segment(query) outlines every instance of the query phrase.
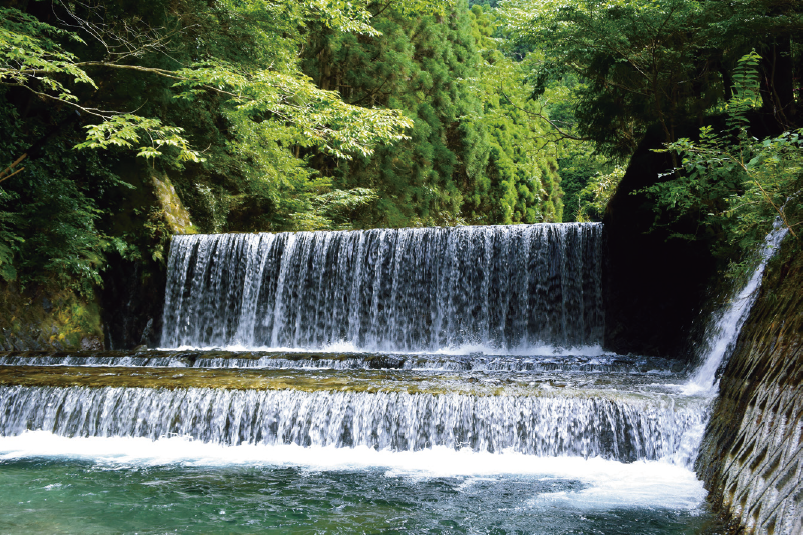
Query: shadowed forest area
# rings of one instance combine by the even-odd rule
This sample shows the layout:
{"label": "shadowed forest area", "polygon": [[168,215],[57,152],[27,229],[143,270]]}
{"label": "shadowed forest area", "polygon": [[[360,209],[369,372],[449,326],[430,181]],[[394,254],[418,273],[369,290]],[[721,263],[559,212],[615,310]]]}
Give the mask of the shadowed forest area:
{"label": "shadowed forest area", "polygon": [[[486,1],[190,0],[103,1],[15,0],[0,2],[0,186],[0,268],[4,338],[37,324],[39,342],[94,345],[103,337],[100,309],[122,295],[106,274],[124,265],[145,287],[163,273],[172,234],[601,221],[614,192],[644,200],[637,208],[666,239],[703,244],[721,268],[738,275],[776,218],[798,235],[803,201],[803,6],[792,0],[617,0],[613,2],[530,0]],[[655,172],[628,178],[626,171],[633,155],[647,153]]]}

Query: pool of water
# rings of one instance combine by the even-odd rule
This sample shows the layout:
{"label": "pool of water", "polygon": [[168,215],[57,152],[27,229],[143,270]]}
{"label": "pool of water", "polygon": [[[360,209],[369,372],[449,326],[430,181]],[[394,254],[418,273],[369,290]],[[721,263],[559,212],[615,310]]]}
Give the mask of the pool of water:
{"label": "pool of water", "polygon": [[721,530],[705,503],[706,492],[691,467],[705,419],[708,398],[683,394],[686,375],[671,361],[612,355],[489,356],[485,355],[153,351],[62,354],[0,353],[0,533],[261,533],[682,534],[717,533]]}
{"label": "pool of water", "polygon": [[621,463],[614,461],[565,457],[543,458],[513,454],[492,454],[436,449],[420,452],[392,452],[355,448],[304,448],[296,446],[259,447],[255,446],[222,447],[172,437],[154,441],[136,438],[68,438],[32,431],[21,436],[0,438],[0,533],[500,533],[585,534],[685,534],[714,532],[717,526],[704,504],[705,493],[691,470],[660,462]]}

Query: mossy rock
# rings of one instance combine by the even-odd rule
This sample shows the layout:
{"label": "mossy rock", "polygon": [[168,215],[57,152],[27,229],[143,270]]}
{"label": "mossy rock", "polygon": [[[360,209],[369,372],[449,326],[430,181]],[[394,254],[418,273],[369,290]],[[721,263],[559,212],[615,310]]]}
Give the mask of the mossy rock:
{"label": "mossy rock", "polygon": [[192,224],[189,213],[183,205],[176,191],[174,186],[167,175],[160,175],[155,172],[151,173],[151,183],[159,205],[164,213],[164,217],[171,231],[175,234],[193,234],[197,232]]}
{"label": "mossy rock", "polygon": [[103,349],[103,333],[100,307],[94,299],[80,296],[70,290],[48,291],[41,287],[30,287],[21,292],[15,284],[2,284],[0,288],[0,309],[4,311],[0,318],[0,346],[7,350],[38,350]]}

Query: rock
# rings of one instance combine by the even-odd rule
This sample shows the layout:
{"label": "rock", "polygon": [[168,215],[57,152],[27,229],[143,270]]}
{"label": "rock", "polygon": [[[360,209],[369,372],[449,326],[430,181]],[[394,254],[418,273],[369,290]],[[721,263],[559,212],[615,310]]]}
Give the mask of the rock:
{"label": "rock", "polygon": [[118,255],[111,254],[107,256],[110,268],[103,274],[104,284],[100,293],[105,339],[104,347],[110,350],[118,350],[129,349],[139,345],[159,347],[166,278],[165,271],[152,263],[127,261]]}
{"label": "rock", "polygon": [[153,172],[151,179],[154,193],[165,215],[165,219],[171,231],[175,234],[181,234],[194,233],[189,214],[183,205],[174,187],[166,175],[158,176]]}
{"label": "rock", "polygon": [[24,342],[12,334],[9,338],[10,340],[11,345],[13,346],[14,350],[20,351],[24,351],[28,350]]}
{"label": "rock", "polygon": [[154,321],[153,318],[149,318],[143,331],[140,341],[140,345],[147,347],[149,343],[151,337],[151,333],[153,326]]}
{"label": "rock", "polygon": [[89,336],[81,339],[80,348],[83,351],[99,351],[104,349],[103,344],[98,337],[94,336]]}
{"label": "rock", "polygon": [[[703,240],[693,241],[669,238],[672,232],[695,233],[695,222],[680,221],[671,228],[652,229],[655,216],[652,199],[637,192],[658,182],[662,173],[673,166],[667,153],[657,153],[652,150],[663,146],[663,133],[652,128],[638,147],[616,192],[609,202],[604,218],[606,261],[603,266],[603,279],[605,283],[605,348],[620,354],[634,354],[665,357],[683,356],[690,325],[704,302],[709,282],[717,270],[709,243]],[[681,134],[691,138],[697,127]]]}

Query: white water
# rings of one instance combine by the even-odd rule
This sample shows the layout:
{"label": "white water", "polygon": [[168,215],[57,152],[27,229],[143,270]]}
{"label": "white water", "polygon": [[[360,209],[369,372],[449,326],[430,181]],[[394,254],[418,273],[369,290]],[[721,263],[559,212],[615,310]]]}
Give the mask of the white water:
{"label": "white water", "polygon": [[71,437],[116,436],[157,438],[174,435],[187,436],[210,443],[234,445],[245,444],[358,447],[366,446],[380,450],[415,451],[440,446],[458,450],[497,452],[508,450],[536,456],[573,455],[583,457],[597,456],[623,461],[672,459],[688,466],[693,458],[685,436],[703,424],[705,405],[700,403],[677,403],[673,397],[634,395],[611,391],[593,395],[524,395],[411,394],[404,392],[358,392],[282,390],[237,390],[202,388],[179,389],[135,388],[39,387],[5,386],[0,387],[0,433],[5,436],[19,435],[28,430],[44,430]]}
{"label": "white water", "polygon": [[366,351],[470,351],[472,347],[501,351],[548,346],[566,348],[597,345],[602,339],[603,321],[601,273],[602,225],[568,223],[506,226],[407,229],[379,229],[367,231],[175,236],[171,244],[161,345],[167,348],[193,347],[252,348],[321,348],[343,341]]}
{"label": "white water", "polygon": [[[593,396],[569,396],[557,389],[548,396],[485,396],[433,394],[275,391],[51,388],[2,387],[0,460],[39,458],[86,460],[107,468],[121,470],[146,466],[290,466],[312,471],[383,470],[388,477],[429,478],[467,476],[466,486],[485,477],[501,475],[581,481],[582,489],[535,496],[528,504],[536,508],[612,509],[620,506],[696,510],[707,495],[691,468],[704,428],[707,401],[716,394],[715,374],[730,349],[751,307],[767,261],[785,234],[778,230],[768,237],[758,269],[709,331],[710,346],[699,369],[681,389],[667,398],[615,391],[616,384]],[[180,288],[201,290],[188,310],[175,301],[187,296],[174,288],[175,340],[217,343],[244,350],[259,346],[257,316],[264,311],[297,319],[273,324],[265,351],[297,352],[298,340],[332,353],[367,353],[384,344],[400,355],[425,343],[410,337],[388,344],[383,336],[400,328],[410,335],[421,318],[414,314],[415,295],[402,293],[399,263],[388,286],[379,271],[373,273],[374,293],[365,291],[360,305],[340,305],[322,327],[302,333],[301,311],[310,314],[323,299],[291,277],[304,275],[290,266],[292,258],[266,257],[275,238],[249,237],[205,238],[171,260],[173,268],[181,271]],[[535,324],[535,338],[511,343],[531,327],[518,320],[513,338],[502,332],[473,343],[447,324],[443,344],[426,346],[436,355],[600,356],[599,332],[588,334],[599,326],[597,266],[582,263],[539,250],[538,262],[559,258],[556,269],[536,270],[523,277],[504,267],[512,289],[543,292],[547,286],[561,296],[546,296],[552,312],[538,317],[549,324],[546,330]],[[452,269],[448,284],[434,285],[447,297],[430,318],[450,324],[472,291]],[[333,243],[347,235],[287,237],[287,249],[298,257],[323,262]],[[294,312],[281,300],[259,309],[258,297],[266,266],[273,262],[278,286],[294,285],[305,292],[285,295],[300,307]],[[512,316],[490,317],[487,291],[491,282],[487,275],[472,274],[484,285],[481,315],[486,335],[492,320],[504,327]],[[574,332],[566,307],[589,312],[594,328]],[[340,325],[368,327],[370,337],[331,337]],[[510,237],[517,232],[535,245],[536,230],[492,230],[510,248]],[[379,315],[379,299],[390,296],[405,318]],[[589,273],[590,293],[571,280],[571,273]],[[191,254],[205,255],[204,273],[193,272]],[[212,250],[225,241],[222,251],[250,253],[236,261]],[[397,252],[416,240],[409,236],[398,241]],[[238,262],[247,264],[240,277],[232,273]],[[565,242],[565,229],[551,229],[552,234]],[[585,294],[595,297],[580,307],[577,297]],[[205,289],[211,280],[213,289],[227,288],[219,295]],[[447,252],[455,258],[466,252],[453,248]],[[366,236],[354,234],[348,240],[363,242]],[[575,349],[561,349],[572,341],[580,341]],[[325,296],[332,297],[333,288],[321,287]],[[585,258],[596,258],[595,246]],[[360,292],[342,293],[350,299]],[[383,232],[378,243],[393,233]],[[189,310],[203,312],[196,319]],[[222,305],[240,303],[232,310]],[[346,276],[341,287],[350,288]]]}
{"label": "white water", "polygon": [[716,378],[716,372],[733,349],[743,325],[756,299],[766,264],[774,255],[787,233],[787,228],[776,222],[774,230],[768,234],[760,253],[760,262],[745,285],[729,302],[726,308],[716,315],[706,331],[707,349],[701,359],[702,363],[683,388],[683,392],[689,395],[699,395],[714,397],[718,392],[718,382]]}
{"label": "white water", "polygon": [[570,505],[580,509],[602,509],[620,506],[665,508],[690,510],[698,507],[707,494],[691,469],[660,461],[643,461],[624,463],[597,458],[559,457],[539,457],[511,452],[495,453],[460,451],[442,447],[413,452],[393,452],[368,448],[302,447],[295,445],[250,445],[228,446],[211,444],[180,437],[162,438],[154,441],[144,438],[100,437],[68,438],[36,430],[12,437],[0,437],[0,460],[35,458],[73,459],[90,461],[111,469],[169,465],[218,467],[241,466],[299,467],[312,471],[332,471],[382,469],[388,477],[433,478],[463,476],[478,478],[499,475],[578,480],[585,484],[585,488],[576,492],[558,492],[533,499],[529,505],[547,507]]}
{"label": "white water", "polygon": [[[519,346],[508,348],[500,347],[489,344],[463,344],[442,348],[437,348],[427,352],[427,354],[460,356],[477,354],[503,356],[581,356],[592,357],[615,354],[604,350],[599,344],[570,347],[563,347],[546,344],[538,344]],[[373,346],[360,346],[348,341],[341,340],[324,345],[320,348],[298,347],[247,346],[239,344],[232,344],[221,347],[213,346],[200,347],[189,345],[174,347],[159,347],[158,351],[204,351],[219,350],[235,352],[316,353],[348,353],[371,354],[377,353],[393,355],[418,355],[421,351],[403,350],[382,350]]]}
{"label": "white water", "polygon": [[671,376],[680,371],[681,363],[659,358],[622,356],[614,354],[592,354],[588,356],[569,355],[523,356],[471,354],[463,355],[421,354],[389,354],[302,352],[210,352],[191,350],[186,352],[172,351],[149,351],[135,354],[117,353],[76,353],[33,355],[22,353],[0,354],[0,366],[44,366],[129,368],[134,367],[275,370],[396,370],[442,372],[510,372],[534,373],[575,372],[598,373],[646,373],[657,375]]}

